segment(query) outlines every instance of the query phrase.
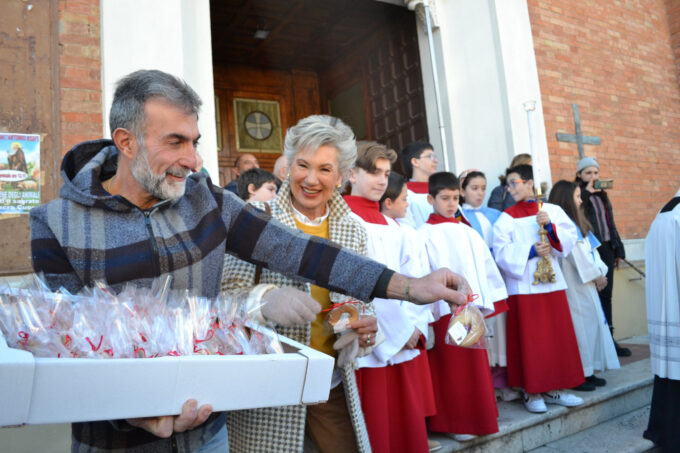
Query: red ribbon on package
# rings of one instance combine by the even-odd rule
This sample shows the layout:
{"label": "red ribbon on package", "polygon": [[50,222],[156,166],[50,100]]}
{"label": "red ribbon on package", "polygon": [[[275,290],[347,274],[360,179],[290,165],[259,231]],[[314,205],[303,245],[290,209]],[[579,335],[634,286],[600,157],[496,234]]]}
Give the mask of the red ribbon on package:
{"label": "red ribbon on package", "polygon": [[454,316],[457,316],[462,309],[468,304],[473,301],[477,299],[480,296],[477,294],[468,294],[466,303],[462,305],[455,311]]}
{"label": "red ribbon on package", "polygon": [[365,310],[365,306],[363,306],[362,302],[355,299],[350,299],[350,300],[343,302],[330,304],[328,308],[320,310],[323,312],[326,312],[331,311],[336,308],[340,307],[346,304],[362,304],[362,312],[363,314]]}

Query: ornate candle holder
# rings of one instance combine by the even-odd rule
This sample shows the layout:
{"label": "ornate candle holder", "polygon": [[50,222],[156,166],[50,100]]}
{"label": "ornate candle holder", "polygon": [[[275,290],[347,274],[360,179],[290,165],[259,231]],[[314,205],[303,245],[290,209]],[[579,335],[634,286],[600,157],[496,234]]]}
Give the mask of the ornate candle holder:
{"label": "ornate candle holder", "polygon": [[[533,285],[536,285],[540,283],[556,283],[555,274],[551,262],[547,256],[539,258],[536,271],[534,273],[534,278]],[[542,243],[548,243],[547,235],[548,233],[543,224],[541,225],[538,231]],[[539,212],[542,208],[541,195],[541,189],[539,185],[537,188],[537,198]]]}

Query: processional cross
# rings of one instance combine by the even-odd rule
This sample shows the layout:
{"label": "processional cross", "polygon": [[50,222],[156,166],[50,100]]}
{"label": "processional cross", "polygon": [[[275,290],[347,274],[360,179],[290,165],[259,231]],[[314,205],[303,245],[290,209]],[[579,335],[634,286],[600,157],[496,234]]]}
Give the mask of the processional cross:
{"label": "processional cross", "polygon": [[581,129],[580,118],[577,104],[572,104],[572,108],[574,117],[575,129],[575,134],[569,134],[558,132],[555,134],[558,141],[577,143],[579,155],[579,159],[585,158],[584,149],[584,144],[595,145],[601,145],[601,138],[593,136],[584,136]]}

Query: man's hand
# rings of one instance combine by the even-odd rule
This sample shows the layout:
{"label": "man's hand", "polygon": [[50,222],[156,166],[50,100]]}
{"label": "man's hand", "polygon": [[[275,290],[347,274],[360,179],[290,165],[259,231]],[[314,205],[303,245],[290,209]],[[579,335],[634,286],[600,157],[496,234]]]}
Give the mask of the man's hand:
{"label": "man's hand", "polygon": [[310,323],[316,319],[316,315],[320,312],[321,308],[320,304],[307,293],[301,291],[291,287],[283,287],[267,291],[262,298],[263,305],[261,309],[263,317],[267,320],[283,326],[292,326]]}
{"label": "man's hand", "polygon": [[413,303],[421,305],[432,303],[440,300],[444,300],[455,308],[466,303],[468,295],[471,291],[466,279],[446,268],[441,268],[421,278],[408,278],[401,274],[395,273],[389,281],[387,289],[387,296],[394,299],[407,300]]}
{"label": "man's hand", "polygon": [[537,223],[540,225],[546,225],[551,222],[548,213],[542,210],[538,212],[537,217]]}
{"label": "man's hand", "polygon": [[212,407],[209,405],[204,405],[197,409],[197,401],[191,398],[183,405],[181,414],[178,416],[169,416],[128,419],[127,422],[131,425],[145,430],[156,436],[163,438],[168,438],[175,432],[182,432],[193,429],[205,422],[212,412]]}
{"label": "man's hand", "polygon": [[418,343],[421,333],[416,327],[414,331],[409,339],[406,343],[403,349],[406,349],[411,350],[416,348],[418,344]]}
{"label": "man's hand", "polygon": [[622,258],[618,257],[617,256],[614,260],[614,269],[619,269],[622,261]]}
{"label": "man's hand", "polygon": [[544,257],[549,255],[550,253],[551,248],[550,244],[541,242],[536,242],[534,245],[536,252],[539,257]]}
{"label": "man's hand", "polygon": [[596,290],[598,291],[598,292],[602,290],[607,286],[608,280],[606,276],[602,276],[595,279]]}

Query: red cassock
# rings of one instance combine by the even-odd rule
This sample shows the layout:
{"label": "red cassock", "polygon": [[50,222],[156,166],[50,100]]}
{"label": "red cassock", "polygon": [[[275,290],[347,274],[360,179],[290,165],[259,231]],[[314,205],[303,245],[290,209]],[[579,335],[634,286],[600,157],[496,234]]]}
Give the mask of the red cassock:
{"label": "red cassock", "polygon": [[510,308],[507,315],[507,364],[508,382],[510,386],[523,388],[529,393],[539,393],[548,391],[575,387],[584,382],[583,369],[565,291],[557,291],[549,293],[510,296],[508,300]]}
{"label": "red cassock", "polygon": [[420,355],[414,359],[394,365],[375,368],[362,368],[356,371],[357,382],[366,425],[373,453],[428,453],[427,432],[425,417],[431,413],[434,406],[434,396],[430,382],[423,381],[429,377],[429,366],[426,352],[422,350]]}
{"label": "red cassock", "polygon": [[433,387],[436,394],[437,414],[428,418],[429,429],[436,432],[483,435],[498,432],[498,411],[490,368],[486,349],[463,348],[446,344],[445,337],[451,315],[449,314],[434,322],[435,346],[429,352],[430,366]]}
{"label": "red cassock", "polygon": [[[564,289],[545,293],[511,295],[508,300],[509,310],[507,316],[507,364],[508,382],[510,386],[523,388],[529,393],[539,393],[548,391],[575,387],[584,382],[583,368],[566,295]],[[516,219],[536,215],[538,211],[538,204],[534,202],[520,202],[504,212]],[[556,251],[562,251],[562,246],[555,223],[551,223],[548,236],[549,243]]]}
{"label": "red cassock", "polygon": [[[419,342],[420,354],[405,361],[395,364],[375,367],[365,366],[356,371],[357,382],[365,421],[373,453],[428,453],[426,417],[434,412],[434,393],[432,389],[427,353],[424,349],[424,342],[422,338]],[[345,196],[345,200],[355,214],[365,222],[369,241],[376,240],[376,235],[388,233],[390,224],[380,212],[378,203],[356,196]],[[380,310],[388,310],[387,315],[393,310],[403,310],[397,301],[388,301],[375,309],[378,314]],[[400,344],[391,359],[403,351]],[[395,262],[381,262],[398,266],[399,257],[395,257]],[[390,244],[398,251],[402,244]],[[383,225],[384,229],[372,225]],[[395,222],[393,228],[399,228]],[[383,321],[390,318],[384,316]]]}

